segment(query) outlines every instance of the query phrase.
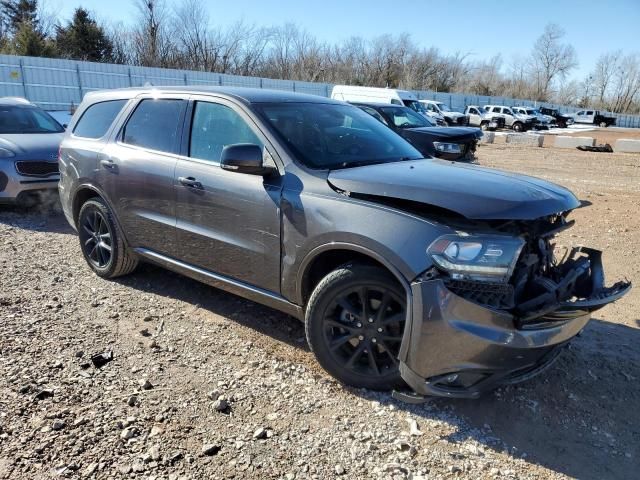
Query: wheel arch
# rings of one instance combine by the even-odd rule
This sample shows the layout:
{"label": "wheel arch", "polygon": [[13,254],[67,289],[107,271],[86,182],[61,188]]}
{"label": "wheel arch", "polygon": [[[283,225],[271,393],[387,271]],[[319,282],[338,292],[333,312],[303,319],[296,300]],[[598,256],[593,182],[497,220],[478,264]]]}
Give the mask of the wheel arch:
{"label": "wheel arch", "polygon": [[104,193],[94,185],[90,184],[80,184],[74,191],[71,197],[72,215],[73,221],[77,228],[78,217],[83,204],[92,198],[99,198],[106,204],[113,214],[113,219],[126,243],[128,244],[128,239],[126,231],[123,229],[119,219],[113,206]]}
{"label": "wheel arch", "polygon": [[408,311],[411,304],[411,290],[409,282],[402,272],[381,255],[372,250],[358,245],[346,243],[333,243],[317,247],[308,254],[301,264],[297,278],[296,289],[300,303],[304,308],[313,290],[322,278],[341,265],[354,261],[378,266],[389,272],[398,282],[406,292]]}

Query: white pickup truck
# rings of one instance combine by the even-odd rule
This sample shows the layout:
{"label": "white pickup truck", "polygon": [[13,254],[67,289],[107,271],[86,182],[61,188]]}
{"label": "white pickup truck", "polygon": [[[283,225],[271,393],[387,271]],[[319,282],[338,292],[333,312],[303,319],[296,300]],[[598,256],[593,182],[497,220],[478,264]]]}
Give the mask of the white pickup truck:
{"label": "white pickup truck", "polygon": [[420,100],[420,103],[426,108],[427,112],[432,112],[435,114],[441,115],[449,126],[463,126],[468,125],[469,119],[467,115],[449,109],[447,105],[441,102],[429,100]]}
{"label": "white pickup truck", "polygon": [[468,105],[463,113],[469,117],[469,125],[472,126],[479,127],[484,130],[495,130],[499,128],[504,128],[505,124],[505,120],[501,115],[492,113],[485,111],[482,107],[474,105]]}

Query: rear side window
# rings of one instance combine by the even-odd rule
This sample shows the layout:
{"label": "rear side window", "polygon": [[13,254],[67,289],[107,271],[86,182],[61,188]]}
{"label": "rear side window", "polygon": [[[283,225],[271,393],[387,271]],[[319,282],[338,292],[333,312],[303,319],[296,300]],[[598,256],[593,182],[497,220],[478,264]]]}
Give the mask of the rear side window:
{"label": "rear side window", "polygon": [[123,142],[127,144],[169,153],[177,153],[177,138],[181,128],[181,117],[185,102],[181,100],[165,99],[146,99],[141,101],[129,119],[123,131]]}
{"label": "rear side window", "polygon": [[92,105],[87,108],[73,130],[73,134],[79,137],[90,138],[95,139],[103,137],[107,132],[112,123],[127,101],[128,100],[114,100],[97,103]]}

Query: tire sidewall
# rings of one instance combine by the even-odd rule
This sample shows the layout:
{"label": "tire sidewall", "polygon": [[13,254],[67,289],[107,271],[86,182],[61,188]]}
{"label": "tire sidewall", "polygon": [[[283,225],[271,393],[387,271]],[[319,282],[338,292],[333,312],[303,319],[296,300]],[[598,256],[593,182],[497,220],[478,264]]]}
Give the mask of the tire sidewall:
{"label": "tire sidewall", "polygon": [[[121,253],[119,247],[120,243],[118,238],[119,233],[113,220],[109,207],[100,200],[96,199],[90,199],[82,207],[79,213],[78,220],[78,228],[80,243],[80,247],[84,258],[87,263],[94,272],[101,277],[109,278],[114,272],[117,262],[118,257]],[[81,233],[83,221],[86,215],[95,210],[98,210],[106,223],[112,239],[111,246],[111,256],[109,261],[105,267],[99,267],[93,264],[89,258],[88,253],[84,247],[83,234]]]}
{"label": "tire sidewall", "polygon": [[[360,374],[344,369],[331,355],[325,342],[324,331],[324,314],[335,296],[344,290],[363,285],[383,287],[393,291],[401,299],[406,311],[406,295],[395,279],[391,277],[379,268],[366,266],[344,266],[332,272],[320,282],[312,294],[306,309],[305,326],[307,340],[311,349],[321,366],[329,373],[343,383],[360,388],[366,388],[376,390],[387,390],[402,384],[402,381],[399,370],[395,369],[390,374],[374,377]],[[332,277],[330,282],[324,281]]]}

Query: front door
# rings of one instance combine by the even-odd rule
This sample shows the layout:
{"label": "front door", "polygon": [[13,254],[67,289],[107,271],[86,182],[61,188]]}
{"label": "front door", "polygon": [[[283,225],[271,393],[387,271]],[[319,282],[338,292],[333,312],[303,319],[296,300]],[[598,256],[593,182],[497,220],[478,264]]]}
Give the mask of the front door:
{"label": "front door", "polygon": [[225,101],[195,100],[189,113],[190,123],[184,155],[177,163],[175,177],[177,226],[180,259],[193,265],[275,292],[280,292],[280,207],[281,181],[278,175],[269,178],[223,170],[219,165],[222,149],[228,145],[246,143],[260,145],[265,152],[267,142],[251,119],[236,106]]}

